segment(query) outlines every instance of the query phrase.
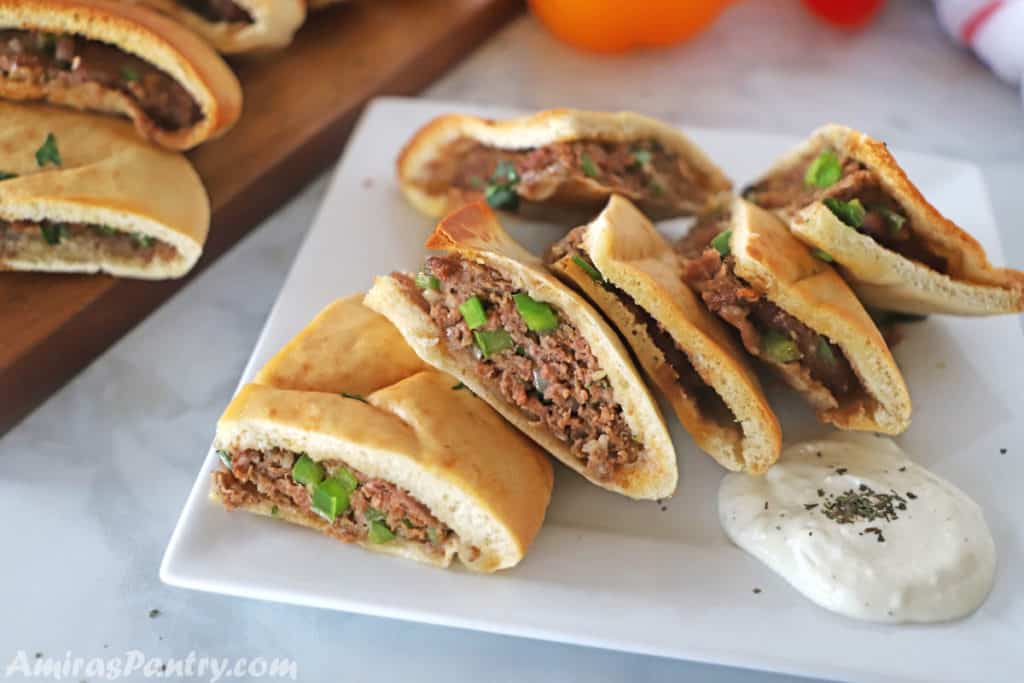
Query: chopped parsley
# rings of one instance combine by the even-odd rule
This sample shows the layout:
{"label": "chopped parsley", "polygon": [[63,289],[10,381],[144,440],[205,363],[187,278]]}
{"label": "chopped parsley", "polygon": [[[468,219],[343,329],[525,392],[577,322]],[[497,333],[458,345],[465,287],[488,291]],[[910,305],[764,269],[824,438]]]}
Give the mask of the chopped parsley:
{"label": "chopped parsley", "polygon": [[148,248],[153,246],[155,239],[151,236],[137,232],[132,235],[133,242],[140,248]]}

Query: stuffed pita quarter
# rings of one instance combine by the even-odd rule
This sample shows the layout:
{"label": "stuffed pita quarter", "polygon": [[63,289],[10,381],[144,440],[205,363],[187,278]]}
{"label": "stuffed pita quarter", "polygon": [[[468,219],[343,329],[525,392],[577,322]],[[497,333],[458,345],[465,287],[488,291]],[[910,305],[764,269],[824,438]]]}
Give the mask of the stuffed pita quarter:
{"label": "stuffed pita quarter", "polygon": [[442,116],[425,125],[406,145],[396,164],[400,185],[410,203],[429,216],[439,217],[469,202],[485,198],[492,207],[535,215],[596,214],[614,192],[630,199],[651,216],[667,217],[700,213],[719,194],[730,189],[730,181],[698,147],[675,128],[657,120],[629,112],[611,113],[556,109],[524,117],[498,121],[456,114]]}
{"label": "stuffed pita quarter", "polygon": [[653,384],[662,392],[697,445],[729,470],[762,473],[777,460],[781,445],[780,426],[744,356],[718,318],[711,314],[682,280],[679,261],[671,246],[631,202],[616,195],[594,221],[573,231],[550,249],[547,259],[553,271],[585,294],[617,328]]}
{"label": "stuffed pita quarter", "polygon": [[[542,451],[469,391],[458,389],[452,377],[424,368],[387,321],[363,308],[356,296],[332,304],[270,362],[254,383],[244,386],[219,420],[215,444],[224,465],[213,474],[211,497],[229,508],[261,514],[319,531],[340,541],[446,568],[456,556],[469,569],[488,573],[515,565],[522,559],[542,524],[553,483],[552,467]],[[381,352],[410,371],[405,377],[384,373],[384,363],[366,363],[352,318],[362,322],[365,331],[382,344]]]}
{"label": "stuffed pita quarter", "polygon": [[763,178],[747,189],[744,195],[762,207],[777,210],[789,221],[791,231],[807,244],[830,255],[860,297],[868,306],[916,314],[943,313],[966,315],[986,315],[1024,311],[1024,272],[992,266],[979,242],[930,204],[906,175],[884,143],[858,131],[839,125],[828,125],[815,132],[810,139],[781,159]]}
{"label": "stuffed pita quarter", "polygon": [[828,262],[812,255],[811,250],[794,237],[775,215],[739,198],[702,220],[676,247],[683,258],[683,277],[697,291],[710,310],[738,330],[746,351],[768,364],[815,408],[819,419],[843,429],[899,434],[909,426],[912,405],[904,380],[880,332],[852,291]]}
{"label": "stuffed pita quarter", "polygon": [[306,18],[306,3],[301,0],[135,0],[153,7],[170,16],[204,38],[221,53],[236,54],[286,47]]}
{"label": "stuffed pita quarter", "polygon": [[659,409],[614,331],[590,305],[550,273],[539,260],[512,240],[482,201],[454,212],[439,224],[426,246],[445,253],[428,258],[424,270],[417,274],[398,273],[377,278],[364,303],[392,321],[412,348],[428,363],[458,378],[512,423],[572,469],[603,488],[635,498],[654,499],[669,497],[677,486],[676,456]]}
{"label": "stuffed pita quarter", "polygon": [[191,269],[202,252],[210,221],[209,201],[198,175],[182,154],[157,148],[140,139],[127,121],[41,106],[0,102],[0,180],[0,269],[88,273],[102,272],[125,277],[156,279],[181,277]]}
{"label": "stuffed pita quarter", "polygon": [[213,48],[187,28],[145,6],[111,0],[0,0],[0,97],[11,100],[42,101],[78,109],[130,117],[140,135],[164,147],[183,151],[227,132],[241,113],[242,93],[237,79]]}

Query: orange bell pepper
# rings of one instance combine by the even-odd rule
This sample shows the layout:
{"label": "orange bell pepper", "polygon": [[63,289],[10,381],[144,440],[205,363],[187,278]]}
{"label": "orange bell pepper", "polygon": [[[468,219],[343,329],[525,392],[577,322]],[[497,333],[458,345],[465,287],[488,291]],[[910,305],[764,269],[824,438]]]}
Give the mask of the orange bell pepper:
{"label": "orange bell pepper", "polygon": [[665,46],[684,40],[709,27],[731,0],[633,0],[529,0],[530,7],[539,20],[560,39],[576,47],[598,52],[613,53],[641,47]]}

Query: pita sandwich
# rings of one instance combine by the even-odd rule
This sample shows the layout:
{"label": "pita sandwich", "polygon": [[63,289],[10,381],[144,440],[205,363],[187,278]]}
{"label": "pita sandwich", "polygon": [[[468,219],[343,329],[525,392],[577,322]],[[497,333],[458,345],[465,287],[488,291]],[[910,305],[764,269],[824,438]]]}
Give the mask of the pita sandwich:
{"label": "pita sandwich", "polygon": [[762,473],[779,458],[782,431],[746,358],[718,318],[709,312],[682,280],[679,261],[672,248],[643,214],[626,199],[615,195],[594,222],[576,229],[550,249],[547,259],[553,271],[585,294],[617,328],[653,384],[662,392],[698,446],[729,470]]}
{"label": "pita sandwich", "polygon": [[1024,311],[1024,272],[992,266],[979,242],[929,204],[882,142],[845,126],[828,125],[813,133],[810,138],[775,164],[764,176],[745,191],[745,196],[760,206],[778,211],[789,221],[790,229],[803,241],[829,255],[866,304],[877,308],[917,314],[944,313],[963,315],[989,315]]}
{"label": "pita sandwich", "polygon": [[[469,570],[491,572],[518,564],[540,529],[553,487],[553,470],[543,452],[469,391],[457,388],[455,379],[424,366],[386,319],[363,308],[360,295],[333,303],[271,360],[254,382],[243,387],[218,422],[215,444],[223,464],[213,475],[211,497],[231,510],[240,509],[314,529],[344,542],[440,567],[448,567],[456,556]],[[356,338],[364,332],[381,344],[381,354],[409,372],[398,373],[372,358],[364,342]]]}
{"label": "pita sandwich", "polygon": [[149,145],[137,136],[127,121],[42,106],[0,102],[0,190],[0,269],[84,273],[102,272],[124,277],[151,279],[175,278],[185,275],[200,257],[210,222],[209,201],[200,179],[183,155]]}
{"label": "pita sandwich", "polygon": [[183,151],[225,133],[239,118],[243,96],[237,79],[213,48],[187,28],[145,6],[111,0],[0,0],[0,97],[12,100],[43,101],[78,109],[130,117],[140,135],[164,147]]}
{"label": "pita sandwich", "polygon": [[819,419],[843,429],[899,434],[910,425],[911,403],[905,382],[880,332],[852,291],[828,262],[813,255],[808,247],[795,238],[775,215],[739,198],[703,219],[676,246],[683,259],[683,276],[712,312],[737,329],[747,351],[771,367],[815,408]]}
{"label": "pita sandwich", "polygon": [[419,356],[435,367],[455,376],[556,458],[600,487],[635,498],[656,499],[671,496],[677,485],[676,456],[660,411],[614,331],[587,302],[552,275],[539,260],[511,239],[486,204],[479,202],[456,211],[439,224],[425,246],[445,252],[427,259],[425,269],[417,274],[398,273],[377,278],[364,303],[393,322]]}
{"label": "pita sandwich", "polygon": [[715,196],[730,189],[731,183],[719,168],[678,129],[651,118],[628,112],[612,113],[554,109],[519,118],[498,121],[457,114],[438,117],[418,131],[403,150],[396,164],[400,185],[408,200],[423,213],[437,218],[466,203],[485,198],[492,207],[540,216],[585,214],[589,218],[599,211],[612,193],[624,195],[651,216],[661,218],[699,213],[712,203]]}
{"label": "pita sandwich", "polygon": [[306,3],[302,0],[134,0],[153,7],[170,16],[204,38],[221,53],[236,54],[280,48],[288,45],[306,17]]}

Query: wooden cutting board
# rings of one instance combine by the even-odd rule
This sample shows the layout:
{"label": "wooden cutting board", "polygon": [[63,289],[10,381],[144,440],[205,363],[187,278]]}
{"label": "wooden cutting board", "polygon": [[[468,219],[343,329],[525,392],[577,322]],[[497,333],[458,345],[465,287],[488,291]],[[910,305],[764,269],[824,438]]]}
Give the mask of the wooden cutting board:
{"label": "wooden cutting board", "polygon": [[[203,256],[192,275],[215,260],[257,224],[337,158],[364,103],[378,94],[415,94],[522,10],[521,0],[358,0],[311,15],[291,46],[283,52],[234,62],[245,93],[245,112],[230,134],[189,154],[210,193],[213,213],[211,231]],[[188,281],[146,282],[91,276],[0,273],[0,435],[11,427]]]}

